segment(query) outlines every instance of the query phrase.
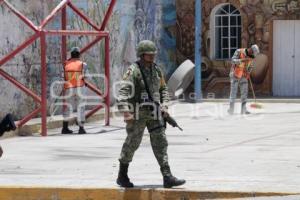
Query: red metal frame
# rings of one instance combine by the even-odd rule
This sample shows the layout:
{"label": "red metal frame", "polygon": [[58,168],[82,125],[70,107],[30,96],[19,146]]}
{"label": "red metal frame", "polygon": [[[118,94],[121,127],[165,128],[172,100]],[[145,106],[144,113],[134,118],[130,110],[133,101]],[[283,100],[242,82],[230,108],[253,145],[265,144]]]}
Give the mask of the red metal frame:
{"label": "red metal frame", "polygon": [[[46,38],[49,35],[61,36],[62,45],[61,48],[62,50],[61,57],[63,61],[67,59],[67,36],[74,35],[97,36],[94,40],[81,49],[81,54],[87,51],[97,43],[103,39],[105,40],[105,74],[107,81],[106,90],[104,94],[94,85],[90,83],[87,83],[87,87],[100,96],[104,98],[104,102],[106,107],[105,114],[105,124],[108,125],[110,124],[110,64],[109,47],[110,49],[109,36],[109,32],[105,30],[110,17],[112,15],[113,9],[116,3],[116,0],[111,0],[110,4],[108,8],[101,26],[98,26],[69,0],[62,0],[59,4],[43,21],[40,26],[37,26],[5,0],[0,0],[0,5],[4,5],[26,24],[29,27],[35,32],[31,37],[26,40],[18,47],[0,60],[0,75],[2,76],[28,95],[32,97],[34,101],[40,104],[35,110],[30,113],[17,123],[18,128],[22,126],[38,114],[41,113],[42,119],[42,127],[41,136],[47,136],[47,62],[46,51],[47,47]],[[38,39],[40,39],[41,57],[41,96],[39,96],[4,71],[1,67],[3,65],[15,56],[21,51]],[[67,6],[70,8],[95,30],[92,31],[72,30],[66,30],[67,26],[67,15],[66,10]],[[61,10],[61,30],[46,30],[45,27]],[[103,104],[97,106],[86,115],[87,118],[91,116],[104,107]]]}

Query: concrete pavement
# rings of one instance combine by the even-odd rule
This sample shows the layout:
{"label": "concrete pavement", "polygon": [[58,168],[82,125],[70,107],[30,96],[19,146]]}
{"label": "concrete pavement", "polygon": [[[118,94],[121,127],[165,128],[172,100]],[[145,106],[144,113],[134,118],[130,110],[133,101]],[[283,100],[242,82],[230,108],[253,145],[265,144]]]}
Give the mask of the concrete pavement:
{"label": "concrete pavement", "polygon": [[[300,104],[266,103],[261,110],[250,110],[255,113],[247,117],[238,115],[228,116],[226,112],[228,105],[224,103],[213,103],[191,104],[177,103],[170,107],[171,112],[183,128],[185,132],[169,127],[167,131],[169,143],[169,155],[171,167],[174,175],[185,178],[188,182],[180,190],[198,191],[246,193],[250,194],[271,193],[300,194]],[[42,187],[117,188],[115,181],[118,170],[118,158],[122,144],[126,136],[123,123],[121,117],[114,117],[112,121],[112,127],[104,127],[102,122],[89,123],[86,128],[90,134],[65,136],[59,134],[60,129],[51,130],[49,136],[44,138],[39,136],[8,138],[0,141],[5,153],[0,160],[0,186],[11,187],[19,186],[24,187]],[[129,175],[132,181],[140,188],[162,188],[162,180],[157,163],[151,149],[148,132],[146,133],[142,143],[134,158],[129,170]],[[240,110],[237,104],[236,113]]]}

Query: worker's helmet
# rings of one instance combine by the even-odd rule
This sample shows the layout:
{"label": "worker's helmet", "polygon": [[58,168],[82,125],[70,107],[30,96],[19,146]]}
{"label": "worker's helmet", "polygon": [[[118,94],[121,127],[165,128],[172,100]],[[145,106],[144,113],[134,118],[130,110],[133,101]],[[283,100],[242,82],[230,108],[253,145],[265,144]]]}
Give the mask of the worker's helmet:
{"label": "worker's helmet", "polygon": [[255,44],[251,46],[251,48],[253,52],[254,57],[256,57],[260,52],[258,45]]}
{"label": "worker's helmet", "polygon": [[71,53],[80,53],[80,48],[75,46],[76,47],[72,47],[71,49]]}
{"label": "worker's helmet", "polygon": [[148,40],[144,40],[142,41],[138,44],[137,51],[137,56],[139,57],[143,55],[144,54],[156,54],[157,52],[157,48],[153,41]]}

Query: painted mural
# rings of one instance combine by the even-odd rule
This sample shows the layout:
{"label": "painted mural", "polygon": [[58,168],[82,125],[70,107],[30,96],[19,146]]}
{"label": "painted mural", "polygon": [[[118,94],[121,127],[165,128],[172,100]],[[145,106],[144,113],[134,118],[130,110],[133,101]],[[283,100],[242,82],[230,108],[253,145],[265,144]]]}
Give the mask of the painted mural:
{"label": "painted mural", "polygon": [[[255,92],[260,96],[270,96],[272,93],[272,68],[270,60],[272,56],[271,37],[271,31],[272,21],[278,19],[300,19],[300,1],[292,0],[208,0],[204,0],[202,3],[203,22],[202,27],[202,51],[203,55],[202,70],[203,87],[204,97],[228,97],[230,84],[228,76],[230,69],[230,60],[216,60],[211,53],[213,48],[212,43],[213,37],[212,16],[215,8],[219,5],[229,3],[239,10],[242,19],[241,23],[242,29],[241,36],[241,47],[245,48],[253,44],[258,44],[262,53],[256,60],[256,69],[252,72],[251,77],[254,84]],[[177,7],[177,65],[188,58],[194,60],[194,50],[193,46],[194,38],[194,1],[176,0]],[[191,85],[188,91],[193,91],[193,85]]]}
{"label": "painted mural", "polygon": [[[175,68],[176,62],[175,63],[176,54],[175,50],[176,44],[176,17],[175,0],[168,0],[164,1],[154,0],[124,0],[118,1],[106,29],[111,32],[110,41],[111,46],[110,50],[112,83],[121,79],[122,75],[129,65],[136,60],[136,53],[135,49],[137,44],[140,40],[147,39],[153,40],[157,44],[159,51],[157,62],[164,70],[167,76],[171,75]],[[40,93],[40,72],[40,55],[39,40],[29,47],[14,58],[14,60],[4,65],[3,69],[35,92]],[[0,32],[0,57],[3,58],[6,54],[14,49],[34,32],[25,27],[26,26],[4,7],[0,5],[0,21],[1,25]],[[16,88],[12,84],[0,77],[0,93],[1,97],[0,102],[0,116],[8,112],[12,112],[18,119],[26,115],[36,107],[32,99]],[[22,1],[10,0],[12,4],[37,25],[43,20],[60,1],[56,0],[51,2],[44,0],[37,2],[33,0],[26,0]],[[47,58],[48,88],[50,88],[51,83],[58,80],[63,80],[60,41],[60,37],[47,37]],[[110,1],[108,0],[88,0],[84,1],[78,0],[73,0],[74,4],[78,6],[85,14],[92,18],[94,22],[100,25]],[[90,73],[101,73],[104,69],[104,43],[102,41],[83,55],[83,59],[87,62]],[[68,25],[67,29],[74,29],[88,30],[92,29],[68,8]],[[82,47],[94,38],[82,36],[80,37],[68,37],[68,49],[75,45]],[[60,29],[60,13],[54,19],[47,27],[47,29]],[[102,81],[95,78],[93,81],[102,89],[105,87]],[[48,107],[56,100],[51,98],[49,92],[48,97]],[[57,94],[59,94],[61,89],[57,87]]]}

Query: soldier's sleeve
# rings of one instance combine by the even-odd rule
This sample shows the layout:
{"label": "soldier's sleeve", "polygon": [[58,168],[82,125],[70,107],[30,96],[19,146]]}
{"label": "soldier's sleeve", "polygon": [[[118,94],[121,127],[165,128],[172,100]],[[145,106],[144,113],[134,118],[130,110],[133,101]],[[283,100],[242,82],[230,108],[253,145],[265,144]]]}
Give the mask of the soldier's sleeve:
{"label": "soldier's sleeve", "polygon": [[130,105],[129,100],[133,95],[134,89],[133,90],[134,84],[134,66],[130,66],[127,70],[125,74],[123,75],[123,79],[121,83],[120,84],[121,86],[118,93],[118,97],[117,100],[118,104],[118,108],[120,112],[133,112],[132,107],[134,105]]}
{"label": "soldier's sleeve", "polygon": [[170,98],[167,85],[165,80],[164,75],[161,69],[160,70],[160,91],[162,107],[163,106],[167,108],[170,100]]}
{"label": "soldier's sleeve", "polygon": [[234,54],[231,60],[232,62],[232,64],[236,65],[240,65],[241,63],[240,55],[240,51],[241,50],[237,49]]}

